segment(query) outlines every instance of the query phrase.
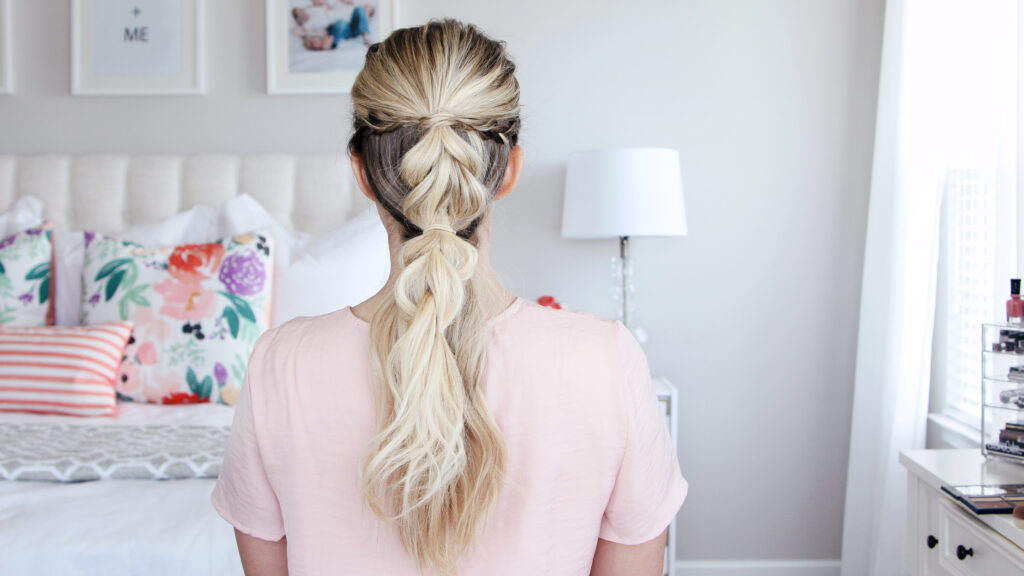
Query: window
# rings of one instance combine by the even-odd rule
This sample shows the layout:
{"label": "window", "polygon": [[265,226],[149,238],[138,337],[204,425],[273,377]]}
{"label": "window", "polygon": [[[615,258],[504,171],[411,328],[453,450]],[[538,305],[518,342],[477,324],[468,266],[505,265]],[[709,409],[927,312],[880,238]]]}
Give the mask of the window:
{"label": "window", "polygon": [[981,324],[991,322],[996,298],[993,277],[996,250],[995,211],[997,204],[993,177],[977,169],[952,169],[947,171],[944,201],[946,205],[945,226],[947,273],[938,281],[947,283],[946,294],[947,327],[938,335],[946,338],[946,386],[943,411],[948,416],[968,426],[980,426]]}
{"label": "window", "polygon": [[936,304],[931,411],[965,429],[981,431],[981,323],[1005,320],[1004,303],[1009,293],[1009,278],[1024,274],[1024,266],[1018,266],[1018,233],[1024,230],[1024,222],[1018,223],[1018,207],[1024,207],[1018,196],[1018,153],[1024,150],[1024,131],[1018,125],[1018,80],[1024,81],[1024,75],[1018,72],[1024,64],[1024,46],[1018,47],[1018,5],[1016,0],[999,0],[963,8],[957,15],[946,8],[948,43],[955,47],[936,57],[936,66],[941,66],[948,81],[942,88],[948,124],[934,128],[955,145],[941,155],[945,159],[940,259]]}

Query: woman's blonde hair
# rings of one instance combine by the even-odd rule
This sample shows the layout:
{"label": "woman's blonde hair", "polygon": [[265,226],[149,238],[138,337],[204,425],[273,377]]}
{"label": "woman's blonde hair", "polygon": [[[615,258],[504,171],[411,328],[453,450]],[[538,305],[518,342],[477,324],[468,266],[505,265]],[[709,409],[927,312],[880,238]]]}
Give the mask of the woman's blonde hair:
{"label": "woman's blonde hair", "polygon": [[503,44],[490,39],[474,27],[450,19],[397,31],[368,50],[366,61],[353,86],[354,132],[348,149],[362,158],[368,182],[378,201],[404,229],[397,281],[372,318],[370,354],[376,401],[378,430],[363,470],[363,493],[376,516],[395,525],[406,549],[421,567],[451,573],[494,506],[502,487],[506,461],[505,441],[485,402],[482,386],[486,318],[479,302],[475,272],[478,256],[474,233],[502,182],[512,147],[516,144],[519,127],[519,86]]}

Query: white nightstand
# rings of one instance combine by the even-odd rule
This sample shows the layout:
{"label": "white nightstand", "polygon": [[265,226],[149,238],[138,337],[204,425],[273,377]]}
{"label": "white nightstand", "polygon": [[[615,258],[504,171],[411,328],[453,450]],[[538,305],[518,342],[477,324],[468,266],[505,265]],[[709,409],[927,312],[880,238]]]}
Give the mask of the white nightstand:
{"label": "white nightstand", "polygon": [[[665,378],[653,378],[652,382],[659,400],[664,408],[667,423],[672,440],[673,446],[677,447],[678,392],[675,386]],[[668,530],[664,571],[664,576],[672,576],[672,566],[675,561],[676,537],[676,521],[674,517]]]}
{"label": "white nightstand", "polygon": [[1007,576],[1024,574],[1024,522],[1006,514],[976,515],[940,489],[942,485],[1011,484],[1024,483],[1024,466],[997,460],[986,461],[979,450],[916,450],[900,452],[899,460],[908,471],[906,560],[909,576]]}

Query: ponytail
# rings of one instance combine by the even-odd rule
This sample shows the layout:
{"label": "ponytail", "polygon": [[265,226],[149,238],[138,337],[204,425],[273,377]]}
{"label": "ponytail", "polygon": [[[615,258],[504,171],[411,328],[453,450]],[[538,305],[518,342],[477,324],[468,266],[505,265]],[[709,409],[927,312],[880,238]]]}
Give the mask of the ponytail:
{"label": "ponytail", "polygon": [[363,470],[363,493],[374,514],[397,528],[404,546],[420,565],[450,574],[495,505],[502,487],[506,463],[504,438],[487,407],[481,385],[485,362],[486,317],[479,303],[475,272],[478,258],[473,233],[492,202],[518,134],[518,83],[502,45],[489,39],[474,28],[451,20],[397,31],[383,43],[372,46],[353,88],[355,127],[349,150],[362,156],[368,180],[379,202],[403,225],[407,237],[399,251],[397,280],[371,319],[370,349],[378,428]]}

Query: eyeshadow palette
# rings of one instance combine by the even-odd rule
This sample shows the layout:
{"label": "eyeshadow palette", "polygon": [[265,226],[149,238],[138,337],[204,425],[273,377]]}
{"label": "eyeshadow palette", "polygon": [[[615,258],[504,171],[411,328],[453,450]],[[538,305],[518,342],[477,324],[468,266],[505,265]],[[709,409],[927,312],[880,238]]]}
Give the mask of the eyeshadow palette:
{"label": "eyeshadow palette", "polygon": [[942,486],[942,490],[965,505],[976,514],[1008,514],[1013,513],[1014,507],[1020,504],[1024,504],[1024,484],[1010,484],[1008,485],[980,485],[958,486]]}

